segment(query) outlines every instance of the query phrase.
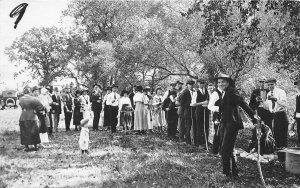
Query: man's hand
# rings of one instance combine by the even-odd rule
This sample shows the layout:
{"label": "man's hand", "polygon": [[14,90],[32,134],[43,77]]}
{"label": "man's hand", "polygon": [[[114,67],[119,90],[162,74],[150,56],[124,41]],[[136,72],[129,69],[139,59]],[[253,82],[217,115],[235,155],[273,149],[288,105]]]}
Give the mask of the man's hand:
{"label": "man's hand", "polygon": [[197,105],[194,103],[189,105],[192,107],[195,107]]}
{"label": "man's hand", "polygon": [[255,113],[254,118],[259,121],[262,119],[256,114]]}

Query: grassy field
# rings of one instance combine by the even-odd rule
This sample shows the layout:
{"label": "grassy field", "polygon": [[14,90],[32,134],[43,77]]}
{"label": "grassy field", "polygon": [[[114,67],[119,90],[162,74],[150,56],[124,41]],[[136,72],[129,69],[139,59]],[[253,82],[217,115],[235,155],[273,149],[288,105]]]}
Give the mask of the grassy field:
{"label": "grassy field", "polygon": [[[18,109],[14,110],[8,110],[0,111],[0,187],[117,187],[260,187],[260,181],[257,169],[256,162],[248,159],[238,158],[238,166],[240,170],[240,178],[235,180],[224,177],[221,172],[221,159],[208,154],[203,150],[183,144],[179,144],[175,141],[169,139],[163,134],[154,133],[147,135],[125,135],[121,132],[113,135],[106,131],[90,132],[90,155],[81,155],[78,145],[79,132],[71,131],[66,133],[63,128],[63,122],[61,122],[61,128],[59,133],[54,134],[48,146],[36,152],[23,152],[20,143],[18,120],[20,111]],[[300,187],[300,178],[285,172],[283,163],[275,162],[261,165],[268,187]],[[238,140],[236,145],[241,148],[245,149],[250,138],[250,129],[245,129],[239,132]],[[291,147],[296,142],[295,137],[289,140]]]}

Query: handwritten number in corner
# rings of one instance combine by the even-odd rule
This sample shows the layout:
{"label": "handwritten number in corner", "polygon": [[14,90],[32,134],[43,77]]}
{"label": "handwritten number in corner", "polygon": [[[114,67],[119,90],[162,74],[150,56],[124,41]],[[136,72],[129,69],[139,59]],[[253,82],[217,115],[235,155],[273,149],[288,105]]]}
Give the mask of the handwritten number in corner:
{"label": "handwritten number in corner", "polygon": [[18,24],[22,18],[25,12],[28,5],[27,3],[23,3],[19,5],[12,10],[9,15],[11,18],[16,17],[18,14],[18,17],[15,22],[14,25],[15,23],[14,28],[16,29]]}

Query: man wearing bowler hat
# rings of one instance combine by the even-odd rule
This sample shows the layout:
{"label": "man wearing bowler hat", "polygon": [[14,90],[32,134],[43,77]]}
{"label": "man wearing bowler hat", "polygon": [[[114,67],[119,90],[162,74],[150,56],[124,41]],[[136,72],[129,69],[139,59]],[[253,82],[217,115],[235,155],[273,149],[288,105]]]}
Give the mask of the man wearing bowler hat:
{"label": "man wearing bowler hat", "polygon": [[116,133],[116,127],[118,123],[118,117],[117,119],[118,113],[118,109],[120,96],[117,92],[118,90],[118,86],[115,84],[113,84],[112,87],[112,91],[107,97],[107,105],[109,105],[110,106],[109,111],[110,115],[111,131],[112,133]]}
{"label": "man wearing bowler hat", "polygon": [[260,119],[255,113],[248,105],[243,98],[238,92],[235,88],[234,83],[230,76],[225,74],[219,74],[217,78],[218,86],[222,92],[221,93],[221,105],[219,111],[220,115],[221,113],[220,128],[221,147],[220,151],[222,158],[223,170],[223,174],[229,176],[238,177],[238,171],[236,162],[236,157],[234,151],[234,146],[239,129],[243,129],[243,123],[240,115],[239,108],[240,107],[247,113],[254,122],[256,122],[256,119]]}
{"label": "man wearing bowler hat", "polygon": [[179,129],[179,141],[183,143],[184,139],[187,144],[191,144],[191,132],[190,134],[192,122],[191,109],[191,102],[192,100],[194,83],[196,83],[192,80],[188,80],[186,83],[187,87],[185,90],[183,90],[179,98],[178,99],[178,104],[180,105],[179,118],[180,116]]}
{"label": "man wearing bowler hat", "polygon": [[266,105],[269,111],[269,112],[273,114],[273,118],[271,126],[273,133],[275,141],[276,147],[279,148],[287,147],[287,141],[288,127],[289,123],[286,111],[287,109],[287,99],[286,92],[276,86],[277,80],[274,78],[270,78],[266,82],[270,90],[267,95]]}

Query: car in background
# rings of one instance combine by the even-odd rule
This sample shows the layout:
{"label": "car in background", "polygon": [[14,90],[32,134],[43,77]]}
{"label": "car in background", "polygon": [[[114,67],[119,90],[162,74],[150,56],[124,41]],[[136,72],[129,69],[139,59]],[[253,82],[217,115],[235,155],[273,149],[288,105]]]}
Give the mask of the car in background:
{"label": "car in background", "polygon": [[0,96],[1,105],[1,109],[10,108],[16,108],[18,107],[17,102],[18,98],[18,94],[17,90],[5,90],[1,93],[3,94]]}

